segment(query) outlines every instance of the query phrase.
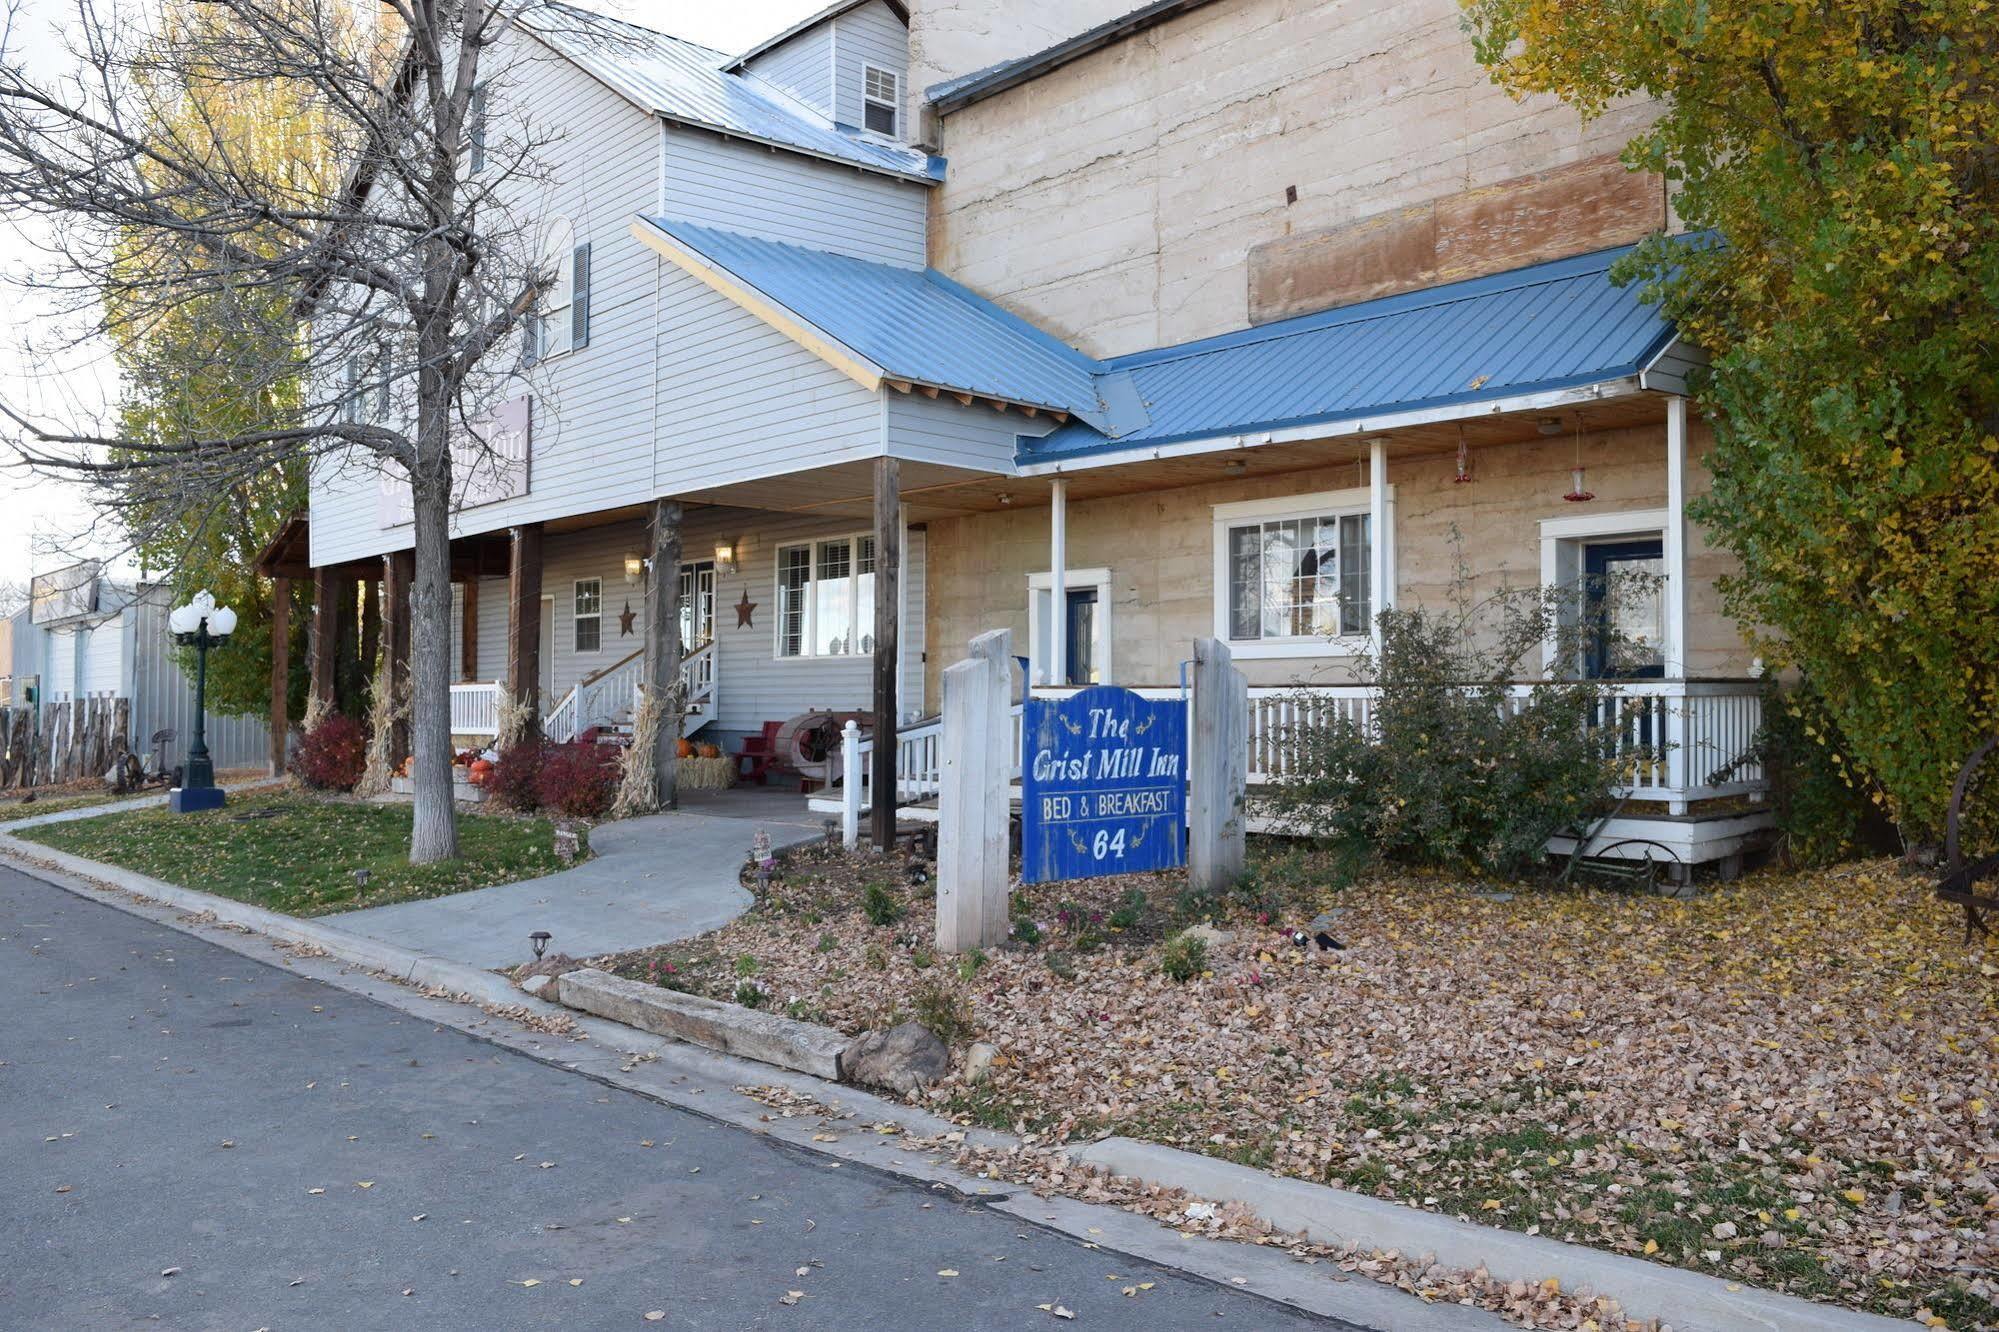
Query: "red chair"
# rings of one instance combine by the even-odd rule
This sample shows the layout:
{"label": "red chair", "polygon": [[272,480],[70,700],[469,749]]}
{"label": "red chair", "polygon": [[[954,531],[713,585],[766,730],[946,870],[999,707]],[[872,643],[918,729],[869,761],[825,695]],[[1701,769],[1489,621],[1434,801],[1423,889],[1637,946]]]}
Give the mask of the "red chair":
{"label": "red chair", "polygon": [[[775,742],[784,723],[780,721],[764,721],[761,736],[745,736],[740,748],[732,756],[736,762],[738,782],[752,779],[759,785],[767,785],[768,770],[778,761]],[[749,766],[747,773],[743,767],[746,762]]]}

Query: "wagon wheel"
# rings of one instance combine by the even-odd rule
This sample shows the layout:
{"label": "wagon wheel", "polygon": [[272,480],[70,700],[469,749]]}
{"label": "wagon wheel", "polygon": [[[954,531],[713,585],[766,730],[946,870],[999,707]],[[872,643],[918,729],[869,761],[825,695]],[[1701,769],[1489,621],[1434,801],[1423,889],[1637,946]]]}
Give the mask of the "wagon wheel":
{"label": "wagon wheel", "polygon": [[1966,917],[1965,944],[1970,944],[1976,934],[1994,935],[1985,918],[1986,913],[1999,908],[1999,896],[1979,893],[1978,884],[1999,876],[1999,852],[1966,865],[1963,856],[1961,829],[1963,806],[1974,776],[1999,744],[1999,733],[1983,742],[1964,763],[1954,783],[1947,814],[1945,874],[1939,883],[1938,895],[1942,900],[1963,905]]}

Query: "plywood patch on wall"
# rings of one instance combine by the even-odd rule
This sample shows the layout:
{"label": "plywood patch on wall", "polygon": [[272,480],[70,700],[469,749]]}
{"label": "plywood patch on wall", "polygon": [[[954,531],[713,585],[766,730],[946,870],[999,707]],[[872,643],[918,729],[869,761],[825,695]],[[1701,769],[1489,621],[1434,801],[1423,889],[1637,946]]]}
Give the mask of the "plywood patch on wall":
{"label": "plywood patch on wall", "polygon": [[1657,175],[1628,171],[1615,155],[1603,155],[1338,226],[1301,233],[1255,246],[1249,256],[1249,305],[1251,322],[1261,323],[1633,242],[1667,225],[1664,183]]}

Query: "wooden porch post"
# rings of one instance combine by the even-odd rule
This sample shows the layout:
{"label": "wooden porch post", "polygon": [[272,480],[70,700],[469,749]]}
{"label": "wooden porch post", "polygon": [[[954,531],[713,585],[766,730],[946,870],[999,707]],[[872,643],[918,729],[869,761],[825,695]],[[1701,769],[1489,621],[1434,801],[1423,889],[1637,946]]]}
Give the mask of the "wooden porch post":
{"label": "wooden porch post", "polygon": [[[393,552],[384,556],[383,603],[384,627],[386,633],[387,683],[391,703],[407,704],[409,700],[411,633],[411,597],[415,562],[413,549]],[[391,727],[391,762],[398,765],[411,753],[409,719],[405,714]]]}
{"label": "wooden porch post", "polygon": [[900,577],[902,534],[898,459],[886,455],[876,458],[874,477],[875,582],[872,709],[873,713],[870,838],[877,852],[893,847],[899,796],[897,781],[897,752]]}
{"label": "wooden porch post", "polygon": [[356,580],[342,576],[333,582],[333,592],[336,609],[334,620],[335,632],[335,700],[338,707],[351,714],[359,712],[361,699],[367,680],[368,665],[361,657]]}
{"label": "wooden porch post", "polygon": [[364,677],[372,682],[375,676],[380,647],[381,614],[380,591],[378,581],[364,578],[362,585],[360,631],[360,660]]}
{"label": "wooden porch post", "polygon": [[683,505],[675,499],[655,499],[651,515],[651,568],[647,594],[645,673],[648,689],[667,708],[655,738],[654,761],[659,807],[663,810],[677,809],[677,763],[686,701],[678,689],[683,653],[679,612],[679,571],[681,562]]}
{"label": "wooden porch post", "polygon": [[478,624],[480,581],[476,573],[462,584],[463,592],[461,611],[461,647],[460,678],[464,681],[476,681],[479,663],[478,648]]}
{"label": "wooden porch post", "polygon": [[1051,484],[1050,572],[1051,592],[1047,663],[1043,683],[1050,686],[1067,685],[1068,626],[1066,588],[1066,480],[1057,478]]}
{"label": "wooden porch post", "polygon": [[269,721],[269,773],[274,777],[284,774],[289,724],[288,706],[291,579],[278,575],[272,579],[271,659]]}
{"label": "wooden porch post", "polygon": [[340,582],[328,568],[313,570],[314,606],[309,624],[308,647],[310,679],[308,713],[331,713],[335,707],[335,678],[337,634],[337,589]]}
{"label": "wooden porch post", "polygon": [[516,740],[528,740],[540,736],[542,703],[539,697],[539,636],[543,554],[543,531],[540,524],[529,524],[511,528],[509,548],[509,596],[507,692],[517,706],[526,706],[532,718]]}

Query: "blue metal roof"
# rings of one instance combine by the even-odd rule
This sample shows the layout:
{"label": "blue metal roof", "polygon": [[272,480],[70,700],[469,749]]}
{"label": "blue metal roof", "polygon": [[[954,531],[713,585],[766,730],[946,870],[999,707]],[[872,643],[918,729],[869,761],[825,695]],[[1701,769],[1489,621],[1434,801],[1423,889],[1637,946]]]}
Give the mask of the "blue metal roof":
{"label": "blue metal roof", "polygon": [[1116,424],[1099,391],[1099,366],[1088,357],[933,270],[902,268],[662,217],[647,219],[652,226],[835,342],[882,369],[887,377],[1033,406],[1061,410],[1106,429]]}
{"label": "blue metal roof", "polygon": [[710,48],[566,4],[552,3],[528,8],[519,20],[544,43],[626,98],[665,118],[919,181],[934,182],[943,179],[944,162],[917,149],[868,137],[824,119],[755,77],[726,71],[729,56]]}
{"label": "blue metal roof", "polygon": [[1630,246],[1386,298],[1102,362],[1100,372],[1131,376],[1150,422],[1116,437],[1074,421],[1038,440],[1022,439],[1017,461],[1023,465],[1154,447],[1181,440],[1354,420],[1580,386],[1637,373],[1671,341],[1675,330],[1656,307],[1641,300],[1643,284],[1613,286],[1607,270]]}

